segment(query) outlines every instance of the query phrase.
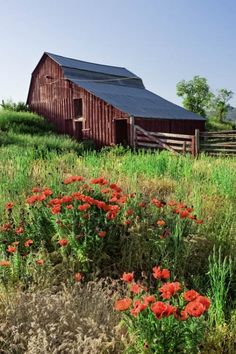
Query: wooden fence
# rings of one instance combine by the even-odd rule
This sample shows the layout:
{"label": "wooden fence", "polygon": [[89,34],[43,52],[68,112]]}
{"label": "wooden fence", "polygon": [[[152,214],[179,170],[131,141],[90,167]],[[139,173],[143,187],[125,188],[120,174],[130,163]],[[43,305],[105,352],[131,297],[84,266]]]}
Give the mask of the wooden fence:
{"label": "wooden fence", "polygon": [[183,153],[189,153],[193,155],[196,153],[195,148],[195,136],[191,135],[179,134],[167,133],[157,132],[153,132],[147,131],[139,126],[135,125],[134,128],[134,146],[144,148],[165,149],[170,151],[176,154]]}
{"label": "wooden fence", "polygon": [[177,134],[172,133],[152,132],[144,130],[141,126],[135,125],[134,128],[134,147],[140,148],[163,149],[171,151],[173,153],[178,154],[183,153],[181,154],[189,153],[193,156],[197,156],[200,152],[204,152],[208,154],[215,155],[222,154],[227,155],[231,155],[236,154],[236,130],[213,132],[199,132],[199,130],[195,130],[195,135]]}
{"label": "wooden fence", "polygon": [[226,155],[232,155],[236,154],[236,130],[227,130],[229,131],[204,132],[200,132],[199,135],[199,150],[200,152],[204,152],[208,154],[215,155],[223,154]]}

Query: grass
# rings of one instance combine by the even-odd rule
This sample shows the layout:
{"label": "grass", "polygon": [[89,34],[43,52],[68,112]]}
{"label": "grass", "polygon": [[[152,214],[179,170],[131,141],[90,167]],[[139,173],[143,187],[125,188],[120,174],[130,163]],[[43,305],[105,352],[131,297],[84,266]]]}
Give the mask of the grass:
{"label": "grass", "polygon": [[[220,318],[217,322],[212,319],[208,339],[202,352],[224,352],[226,346],[229,353],[233,353],[236,323],[234,310],[236,301],[235,281],[236,263],[234,256],[236,248],[236,211],[235,207],[236,197],[236,158],[228,157],[212,157],[201,155],[196,160],[189,156],[173,156],[167,152],[157,153],[141,151],[137,152],[122,148],[105,148],[100,151],[86,150],[84,146],[64,136],[59,136],[54,133],[51,126],[47,125],[42,118],[29,113],[17,113],[0,111],[0,219],[0,224],[6,219],[5,204],[10,201],[15,202],[16,216],[33,186],[46,186],[52,189],[56,195],[62,192],[62,180],[71,175],[82,175],[89,180],[94,177],[102,176],[121,186],[125,193],[136,193],[137,197],[146,201],[156,197],[161,199],[183,201],[189,205],[193,205],[198,217],[204,219],[204,224],[196,229],[190,229],[187,253],[181,248],[177,247],[178,256],[183,258],[181,277],[188,285],[204,293],[211,293],[213,303],[211,319]],[[132,229],[122,250],[123,258],[128,270],[132,270],[132,265],[140,260],[141,254],[146,255],[143,242],[147,237],[149,231],[140,229],[141,223],[137,223],[136,227]],[[4,300],[5,289],[1,289],[1,302],[3,309],[2,322],[5,322],[6,310],[10,305],[12,319],[22,308],[22,304],[17,305],[17,300],[10,304]],[[51,338],[45,337],[45,330],[41,328],[34,331],[43,331],[41,337],[34,338],[36,348],[40,347],[41,340],[54,350],[56,343],[50,344]],[[60,281],[67,282],[67,273],[57,265],[61,276]],[[45,287],[49,287],[49,294],[53,291],[53,281],[47,278]],[[18,316],[17,332],[22,328],[22,315]],[[25,334],[25,338],[21,344],[24,351],[29,337]],[[6,341],[11,340],[14,332],[12,328],[7,335]],[[68,348],[72,348],[77,342],[73,339]],[[36,288],[40,286],[39,279],[35,278]],[[141,264],[149,263],[145,257]],[[151,243],[145,241],[148,249]],[[84,306],[89,306],[84,298]],[[56,332],[60,333],[60,328],[56,327]],[[182,232],[175,229],[176,235]],[[91,334],[94,338],[98,334]],[[71,336],[75,338],[75,332]],[[24,297],[24,290],[21,296]],[[53,326],[53,321],[49,326]],[[12,312],[15,305],[16,309]]]}

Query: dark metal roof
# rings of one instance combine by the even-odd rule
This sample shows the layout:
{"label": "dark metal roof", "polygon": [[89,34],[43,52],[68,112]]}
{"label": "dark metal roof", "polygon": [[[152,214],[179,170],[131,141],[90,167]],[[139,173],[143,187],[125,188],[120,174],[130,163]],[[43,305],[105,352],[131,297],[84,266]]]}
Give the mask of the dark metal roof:
{"label": "dark metal roof", "polygon": [[47,54],[61,66],[67,79],[120,110],[134,117],[172,119],[201,120],[205,120],[204,118],[164,99],[161,97],[145,89],[142,80],[137,76],[124,68],[90,63],[64,57],[48,53]]}

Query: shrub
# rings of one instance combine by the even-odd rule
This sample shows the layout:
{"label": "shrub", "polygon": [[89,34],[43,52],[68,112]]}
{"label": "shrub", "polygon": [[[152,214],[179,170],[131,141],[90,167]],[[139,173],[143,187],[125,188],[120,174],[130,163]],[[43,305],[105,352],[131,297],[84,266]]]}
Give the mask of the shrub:
{"label": "shrub", "polygon": [[7,100],[7,101],[2,100],[2,102],[0,106],[4,109],[3,110],[19,112],[28,112],[29,110],[29,108],[25,102],[20,101],[16,103],[11,100]]}
{"label": "shrub", "polygon": [[198,353],[198,349],[204,335],[204,328],[205,322],[202,315],[207,312],[211,301],[194,290],[185,290],[179,281],[170,282],[170,273],[168,269],[155,266],[152,274],[155,281],[148,290],[146,284],[134,282],[134,273],[124,273],[121,279],[128,284],[129,290],[129,297],[117,300],[115,303],[115,310],[123,312],[123,319],[130,332],[134,335],[134,342],[133,347],[140,352],[145,349],[150,353]]}

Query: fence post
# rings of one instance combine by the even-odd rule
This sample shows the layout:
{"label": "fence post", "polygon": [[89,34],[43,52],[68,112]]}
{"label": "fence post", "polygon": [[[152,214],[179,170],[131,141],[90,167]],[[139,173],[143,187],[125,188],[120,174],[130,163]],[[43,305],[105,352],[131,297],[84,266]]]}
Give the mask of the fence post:
{"label": "fence post", "polygon": [[199,129],[195,129],[195,156],[199,156],[198,155],[200,151],[200,138]]}
{"label": "fence post", "polygon": [[132,116],[130,116],[130,144],[135,150],[136,145],[135,147],[136,143],[136,134],[134,122],[134,117]]}

